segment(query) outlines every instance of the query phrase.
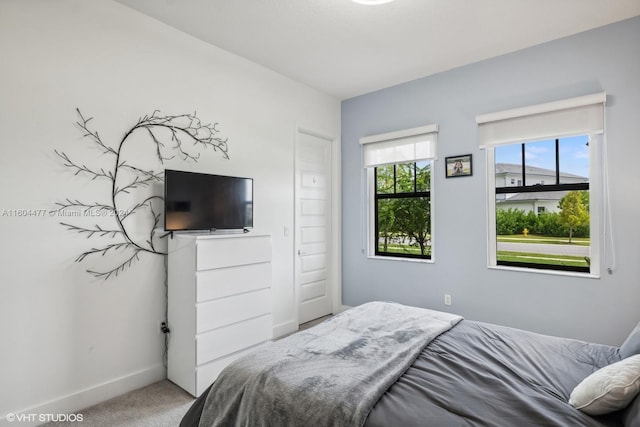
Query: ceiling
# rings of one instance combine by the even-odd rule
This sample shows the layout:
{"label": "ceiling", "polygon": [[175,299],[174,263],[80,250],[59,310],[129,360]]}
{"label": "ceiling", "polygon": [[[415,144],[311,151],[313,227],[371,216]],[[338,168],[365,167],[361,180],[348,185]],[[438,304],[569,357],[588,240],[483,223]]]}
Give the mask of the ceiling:
{"label": "ceiling", "polygon": [[640,15],[640,0],[398,0],[383,5],[365,6],[349,0],[115,0],[182,31],[340,99],[345,99],[594,28],[635,16]]}

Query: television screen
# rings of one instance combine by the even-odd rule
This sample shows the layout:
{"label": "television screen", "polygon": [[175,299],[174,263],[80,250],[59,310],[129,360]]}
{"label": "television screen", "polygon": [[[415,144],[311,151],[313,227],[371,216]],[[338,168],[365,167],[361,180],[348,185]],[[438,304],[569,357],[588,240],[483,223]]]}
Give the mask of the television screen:
{"label": "television screen", "polygon": [[192,230],[223,230],[253,228],[253,180],[249,178],[234,177],[172,170],[165,170],[165,230],[169,231]]}

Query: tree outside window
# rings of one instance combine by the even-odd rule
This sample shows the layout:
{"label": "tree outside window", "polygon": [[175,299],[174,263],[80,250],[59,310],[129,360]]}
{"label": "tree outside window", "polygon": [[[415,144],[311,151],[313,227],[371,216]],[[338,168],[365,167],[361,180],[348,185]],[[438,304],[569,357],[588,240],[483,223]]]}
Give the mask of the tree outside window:
{"label": "tree outside window", "polygon": [[431,259],[432,250],[431,241],[431,199],[430,195],[431,181],[431,161],[419,161],[421,162],[403,163],[375,167],[375,255],[383,256]]}

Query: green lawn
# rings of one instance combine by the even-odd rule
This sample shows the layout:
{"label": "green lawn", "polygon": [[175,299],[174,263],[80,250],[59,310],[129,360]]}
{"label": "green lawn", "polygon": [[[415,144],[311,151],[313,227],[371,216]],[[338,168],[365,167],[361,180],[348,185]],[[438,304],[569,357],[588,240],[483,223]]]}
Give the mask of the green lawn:
{"label": "green lawn", "polygon": [[536,235],[529,234],[527,237],[522,234],[518,234],[516,235],[498,235],[496,239],[500,242],[527,243],[561,244],[566,245],[590,246],[590,238],[581,238],[573,237],[570,244],[568,237],[556,237]]}
{"label": "green lawn", "polygon": [[498,251],[497,256],[498,261],[515,262],[532,263],[550,265],[570,266],[581,267],[590,267],[584,257],[562,255],[542,254],[528,253],[518,252]]}
{"label": "green lawn", "polygon": [[[588,267],[589,265],[584,257],[578,256],[556,255],[550,254],[498,251],[497,256],[499,261],[533,263],[578,267]],[[538,243],[589,246],[590,242],[590,238],[573,238],[571,243],[568,242],[568,238],[563,238],[534,235],[525,236],[520,234],[518,235],[506,235],[498,236],[498,242],[531,243]],[[389,244],[386,253],[421,255],[420,248],[416,246],[396,244]],[[379,243],[378,250],[384,252],[384,245]],[[430,248],[427,248],[427,254],[430,254]]]}
{"label": "green lawn", "polygon": [[[389,253],[407,254],[418,255],[422,255],[419,246],[404,245],[396,244],[388,244],[386,252]],[[384,244],[379,244],[378,249],[379,252],[384,252]],[[429,255],[431,252],[429,246],[426,249],[426,255]]]}
{"label": "green lawn", "polygon": [[[551,254],[502,251],[498,251],[497,257],[498,261],[530,263],[577,267],[589,267],[588,263],[583,256],[556,255]],[[497,236],[498,242],[520,243],[541,244],[550,244],[580,246],[590,246],[590,238],[573,238],[570,244],[568,237],[556,237],[536,235],[528,235],[518,234],[516,235],[501,235]]]}

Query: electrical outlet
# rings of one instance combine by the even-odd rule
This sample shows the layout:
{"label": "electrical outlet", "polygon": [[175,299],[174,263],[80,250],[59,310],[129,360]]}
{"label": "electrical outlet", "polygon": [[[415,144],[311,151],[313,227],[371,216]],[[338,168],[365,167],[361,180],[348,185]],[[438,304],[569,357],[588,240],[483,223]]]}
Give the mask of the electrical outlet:
{"label": "electrical outlet", "polygon": [[448,306],[452,305],[452,298],[450,294],[445,294],[444,297],[444,304]]}

